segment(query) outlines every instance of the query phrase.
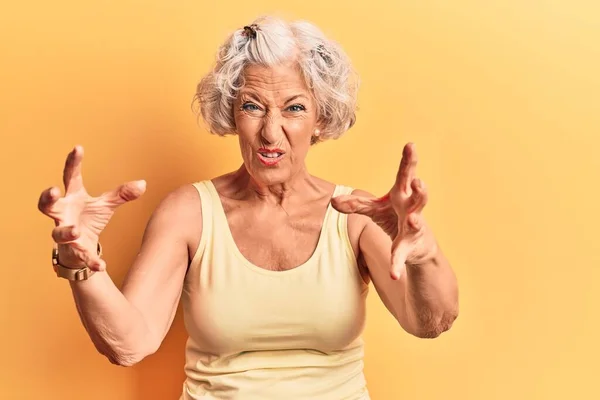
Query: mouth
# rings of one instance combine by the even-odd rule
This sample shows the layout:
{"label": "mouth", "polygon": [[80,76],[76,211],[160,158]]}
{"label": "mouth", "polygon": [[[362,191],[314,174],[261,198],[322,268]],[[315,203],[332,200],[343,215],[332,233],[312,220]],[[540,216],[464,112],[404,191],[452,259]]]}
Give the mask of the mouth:
{"label": "mouth", "polygon": [[275,149],[270,149],[262,148],[257,151],[258,158],[264,165],[271,166],[275,165],[280,162],[283,158],[286,153],[282,150],[277,148]]}

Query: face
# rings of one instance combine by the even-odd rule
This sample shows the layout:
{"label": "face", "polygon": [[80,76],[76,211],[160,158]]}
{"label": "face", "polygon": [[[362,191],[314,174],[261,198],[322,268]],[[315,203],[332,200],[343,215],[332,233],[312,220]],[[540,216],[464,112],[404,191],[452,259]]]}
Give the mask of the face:
{"label": "face", "polygon": [[304,169],[304,161],[317,127],[317,115],[315,102],[306,85],[299,69],[294,63],[274,67],[248,66],[244,72],[245,84],[240,91],[234,105],[234,116],[242,155],[246,169],[255,180],[266,185],[271,185],[285,183],[296,174]]}

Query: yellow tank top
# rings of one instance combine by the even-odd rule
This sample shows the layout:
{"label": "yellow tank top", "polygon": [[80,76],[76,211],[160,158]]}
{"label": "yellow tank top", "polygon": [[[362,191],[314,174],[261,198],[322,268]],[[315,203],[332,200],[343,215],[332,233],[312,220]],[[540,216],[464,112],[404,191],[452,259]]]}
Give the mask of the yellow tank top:
{"label": "yellow tank top", "polygon": [[[283,271],[266,270],[251,263],[241,254],[233,239],[219,196],[211,180],[194,183],[201,197],[203,220],[201,241],[185,280],[182,297],[185,326],[189,335],[186,346],[185,380],[181,400],[219,399],[264,400],[369,400],[363,369],[363,341],[361,336],[365,321],[365,300],[369,289],[359,273],[355,256],[348,237],[347,216],[328,206],[316,248],[310,259],[298,267]],[[336,185],[334,196],[351,193],[352,188]]]}

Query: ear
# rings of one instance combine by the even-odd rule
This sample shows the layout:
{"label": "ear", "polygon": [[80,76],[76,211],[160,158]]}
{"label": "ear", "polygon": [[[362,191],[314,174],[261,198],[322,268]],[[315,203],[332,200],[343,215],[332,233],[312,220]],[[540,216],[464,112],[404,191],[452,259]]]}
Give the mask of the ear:
{"label": "ear", "polygon": [[323,134],[327,125],[327,121],[326,121],[321,117],[319,117],[314,127],[313,133],[311,141],[311,145],[312,144],[325,140],[323,138]]}
{"label": "ear", "polygon": [[327,121],[325,119],[322,115],[318,115],[317,118],[317,120],[314,128],[316,129],[314,130],[320,130],[318,131],[323,132],[327,125]]}
{"label": "ear", "polygon": [[322,137],[321,139],[320,133],[319,135],[312,134],[310,140],[310,145],[314,145],[318,143],[323,141]]}

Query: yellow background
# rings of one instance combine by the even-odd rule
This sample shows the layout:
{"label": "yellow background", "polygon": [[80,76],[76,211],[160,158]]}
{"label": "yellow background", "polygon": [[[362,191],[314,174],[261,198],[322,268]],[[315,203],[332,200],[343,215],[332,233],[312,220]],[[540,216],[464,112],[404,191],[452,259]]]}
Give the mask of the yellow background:
{"label": "yellow background", "polygon": [[50,261],[52,223],[35,209],[39,193],[50,185],[60,185],[63,162],[68,151],[78,142],[85,147],[84,178],[90,193],[97,194],[127,180],[146,178],[148,194],[119,211],[101,238],[112,277],[120,283],[137,250],[148,215],[167,192],[184,183],[209,178],[237,167],[240,162],[236,139],[210,136],[195,122],[190,106],[196,82],[210,68],[216,48],[228,32],[274,10],[287,17],[311,19],[345,46],[362,78],[358,124],[342,139],[315,147],[307,160],[313,174],[382,195],[393,182],[404,142],[415,141],[420,158],[419,171],[431,194],[426,215],[458,274],[461,292],[461,314],[452,330],[436,340],[420,340],[405,335],[381,305],[375,291],[371,291],[366,339],[366,374],[373,399],[464,400],[519,399],[599,399],[598,370],[600,326],[598,319],[600,264],[598,248],[600,162],[598,158],[600,115],[600,4],[595,1],[490,0],[486,1],[289,1],[41,1],[7,2],[0,12],[0,130],[2,137],[2,201],[1,214],[2,277],[0,281],[0,399],[176,399],[182,387],[185,331],[179,314],[160,351],[133,368],[116,367],[97,354],[79,321],[67,283],[53,276]]}

